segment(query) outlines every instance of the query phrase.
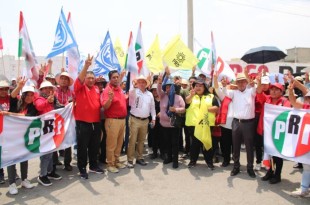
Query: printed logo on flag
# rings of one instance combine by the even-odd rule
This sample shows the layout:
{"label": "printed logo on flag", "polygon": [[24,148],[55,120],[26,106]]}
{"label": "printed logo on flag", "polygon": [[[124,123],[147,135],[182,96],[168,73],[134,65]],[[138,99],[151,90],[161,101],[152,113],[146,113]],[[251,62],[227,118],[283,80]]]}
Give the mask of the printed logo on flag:
{"label": "printed logo on flag", "polygon": [[56,37],[55,36],[54,50],[56,50],[60,49],[65,46],[66,43],[68,38],[67,33],[65,27],[62,22],[63,21],[59,21],[58,23]]}
{"label": "printed logo on flag", "polygon": [[[33,120],[27,129],[25,134],[24,137],[25,142],[25,146],[30,152],[35,153],[40,153],[50,150],[51,146],[54,150],[54,148],[58,148],[61,144],[64,138],[65,131],[64,118],[60,115],[56,113],[55,114],[52,118],[45,119],[43,120],[39,119],[41,118]],[[46,139],[50,139],[51,135],[53,139],[52,143],[50,140],[47,143]],[[41,144],[47,144],[47,146],[42,147]]]}
{"label": "printed logo on flag", "polygon": [[206,62],[207,64],[209,56],[210,50],[211,49],[205,48],[202,49],[198,52],[197,57],[199,61],[200,62],[196,65],[201,69],[202,69]]}
{"label": "printed logo on flag", "polygon": [[300,112],[285,111],[278,115],[275,119],[272,126],[272,139],[275,146],[278,151],[283,155],[287,157],[298,157],[307,154],[310,150],[310,113]]}

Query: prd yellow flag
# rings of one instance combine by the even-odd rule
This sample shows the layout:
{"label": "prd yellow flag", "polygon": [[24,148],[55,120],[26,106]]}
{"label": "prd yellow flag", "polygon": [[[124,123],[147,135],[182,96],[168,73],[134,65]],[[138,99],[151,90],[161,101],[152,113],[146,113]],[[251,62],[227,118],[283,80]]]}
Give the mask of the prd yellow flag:
{"label": "prd yellow flag", "polygon": [[125,65],[126,56],[123,49],[119,38],[117,38],[114,44],[114,49],[118,59],[119,63],[122,68],[123,70]]}
{"label": "prd yellow flag", "polygon": [[191,70],[199,61],[189,48],[182,42],[181,37],[182,36],[178,35],[172,39],[168,44],[164,50],[163,53],[163,59],[169,67],[173,67],[179,69],[187,70]]}
{"label": "prd yellow flag", "polygon": [[147,52],[145,56],[146,64],[150,71],[154,73],[158,73],[162,71],[163,71],[162,54],[160,49],[160,45],[158,35],[156,35],[156,37],[154,41]]}
{"label": "prd yellow flag", "polygon": [[208,150],[212,147],[212,142],[211,133],[209,125],[208,116],[208,107],[206,103],[201,103],[201,106],[199,114],[197,117],[197,123],[195,126],[194,136],[200,141],[202,142],[205,149]]}

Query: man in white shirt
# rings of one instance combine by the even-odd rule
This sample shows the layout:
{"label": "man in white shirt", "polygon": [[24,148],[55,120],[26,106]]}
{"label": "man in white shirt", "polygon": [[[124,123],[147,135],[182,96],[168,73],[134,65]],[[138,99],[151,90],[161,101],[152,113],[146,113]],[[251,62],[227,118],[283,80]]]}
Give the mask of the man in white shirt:
{"label": "man in white shirt", "polygon": [[253,170],[254,153],[253,149],[254,145],[254,138],[256,129],[255,122],[255,104],[256,88],[248,85],[247,70],[245,70],[245,73],[238,73],[236,80],[237,90],[218,89],[218,77],[216,72],[214,78],[214,85],[216,89],[221,95],[223,91],[223,93],[227,96],[232,99],[233,116],[232,127],[233,156],[234,163],[234,167],[231,172],[231,176],[237,175],[240,171],[240,150],[241,144],[243,139],[246,146],[247,158],[247,172],[250,177],[255,178],[256,176]]}
{"label": "man in white shirt", "polygon": [[[143,76],[141,76],[135,79],[136,88],[130,90],[129,95],[129,105],[131,106],[130,115],[130,120],[129,124],[130,128],[130,134],[129,143],[127,151],[127,158],[128,162],[127,164],[128,168],[134,168],[133,161],[135,155],[135,151],[137,154],[136,159],[136,163],[143,166],[147,165],[143,158],[143,153],[144,143],[147,133],[149,121],[148,118],[151,112],[152,120],[151,124],[155,125],[156,116],[154,99],[152,93],[147,90],[147,88],[150,84],[150,81]],[[136,147],[136,142],[137,144],[137,150]]]}

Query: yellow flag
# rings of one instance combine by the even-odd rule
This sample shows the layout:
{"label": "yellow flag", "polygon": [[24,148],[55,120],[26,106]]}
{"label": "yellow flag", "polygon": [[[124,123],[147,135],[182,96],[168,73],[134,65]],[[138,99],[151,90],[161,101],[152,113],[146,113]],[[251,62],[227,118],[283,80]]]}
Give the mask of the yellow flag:
{"label": "yellow flag", "polygon": [[172,39],[168,44],[164,50],[163,53],[163,58],[167,65],[174,68],[186,70],[191,70],[199,61],[189,48],[182,42],[181,37],[182,36],[178,35]]}
{"label": "yellow flag", "polygon": [[205,149],[208,150],[212,147],[212,142],[211,133],[209,125],[208,116],[208,107],[206,103],[201,103],[200,111],[197,117],[197,122],[195,126],[194,136],[200,141],[202,142]]}
{"label": "yellow flag", "polygon": [[114,49],[118,59],[119,63],[122,68],[123,70],[125,65],[126,56],[123,49],[119,38],[117,38],[114,45]]}
{"label": "yellow flag", "polygon": [[158,73],[162,71],[163,71],[162,54],[160,49],[160,45],[158,35],[156,35],[156,37],[154,41],[147,52],[146,51],[145,61],[146,59],[146,64],[150,71],[154,73]]}

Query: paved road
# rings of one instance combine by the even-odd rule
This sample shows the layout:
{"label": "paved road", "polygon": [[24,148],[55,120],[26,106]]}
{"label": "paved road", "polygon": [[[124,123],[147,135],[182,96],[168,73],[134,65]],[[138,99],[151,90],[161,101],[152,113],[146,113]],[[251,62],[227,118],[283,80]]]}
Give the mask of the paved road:
{"label": "paved road", "polygon": [[[62,204],[73,205],[86,204],[90,205],[95,204],[133,204],[137,205],[154,204],[228,204],[270,204],[274,205],[279,204],[283,205],[288,204],[310,204],[310,198],[293,198],[288,194],[300,185],[301,171],[292,169],[294,162],[285,161],[283,169],[282,182],[276,185],[270,185],[259,178],[264,175],[264,171],[257,172],[257,179],[252,179],[247,175],[245,166],[241,166],[241,173],[234,177],[230,177],[231,165],[226,168],[220,167],[220,163],[215,164],[216,169],[212,171],[206,167],[206,164],[200,159],[197,166],[191,169],[186,166],[189,160],[180,160],[180,167],[174,171],[171,164],[163,165],[160,159],[152,161],[147,156],[146,159],[149,163],[145,168],[138,165],[133,169],[123,169],[117,174],[106,173],[101,175],[97,174],[90,174],[88,180],[82,180],[77,176],[78,171],[75,166],[72,172],[65,171],[58,167],[58,173],[64,177],[61,181],[53,181],[52,187],[45,187],[38,185],[36,180],[39,170],[39,159],[34,159],[29,161],[29,178],[36,186],[31,191],[20,187],[20,181],[18,181],[19,189],[19,194],[15,196],[11,196],[8,192],[8,184],[0,185],[0,204]],[[241,164],[245,165],[245,153],[241,153]],[[127,160],[124,155],[121,160]],[[76,160],[72,163],[76,166]]]}

